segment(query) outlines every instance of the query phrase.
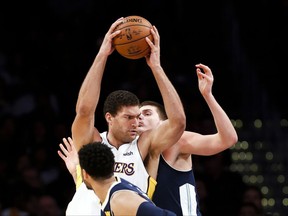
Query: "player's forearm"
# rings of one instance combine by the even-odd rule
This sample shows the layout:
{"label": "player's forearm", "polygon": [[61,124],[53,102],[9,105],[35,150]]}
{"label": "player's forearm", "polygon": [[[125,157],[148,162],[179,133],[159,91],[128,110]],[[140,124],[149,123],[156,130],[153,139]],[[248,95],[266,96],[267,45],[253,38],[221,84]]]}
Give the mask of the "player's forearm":
{"label": "player's forearm", "polygon": [[205,99],[210,109],[213,116],[216,127],[221,140],[222,145],[228,148],[235,144],[238,140],[237,132],[236,131],[229,117],[216,100],[212,94],[210,95],[205,97]]}
{"label": "player's forearm", "polygon": [[151,67],[153,74],[161,94],[163,99],[164,107],[165,105],[165,110],[169,118],[169,120],[173,121],[175,119],[180,121],[178,122],[185,122],[185,115],[182,103],[180,98],[176,90],[169,79],[168,78],[163,69],[160,65],[152,67]]}
{"label": "player's forearm", "polygon": [[150,152],[153,154],[159,154],[176,143],[180,138],[185,130],[186,124],[186,118],[182,104],[179,96],[172,84],[166,75],[161,67],[156,67],[158,68],[153,68],[153,73],[158,86],[161,93],[165,109],[168,119],[163,122],[154,133],[152,145]]}
{"label": "player's forearm", "polygon": [[173,124],[177,124],[178,127],[183,128],[183,132],[184,131],[186,124],[186,118],[183,106],[180,98],[176,90],[160,65],[158,65],[151,68],[154,76],[161,94],[163,99],[165,110],[170,122]]}

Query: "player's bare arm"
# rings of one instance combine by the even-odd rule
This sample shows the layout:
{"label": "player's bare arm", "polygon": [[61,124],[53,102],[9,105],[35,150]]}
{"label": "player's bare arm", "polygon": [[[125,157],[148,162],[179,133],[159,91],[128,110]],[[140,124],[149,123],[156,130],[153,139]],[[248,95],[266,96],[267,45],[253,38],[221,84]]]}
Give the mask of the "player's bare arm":
{"label": "player's bare arm", "polygon": [[123,18],[118,18],[110,27],[104,38],[101,46],[99,51],[92,64],[81,86],[78,96],[76,107],[76,116],[72,125],[72,134],[76,149],[79,150],[82,145],[92,142],[96,139],[101,141],[99,131],[94,127],[95,121],[95,114],[96,108],[98,104],[100,95],[100,90],[102,79],[108,56],[114,51],[112,44],[112,40],[120,31],[114,31],[117,25],[118,25],[122,22]]}

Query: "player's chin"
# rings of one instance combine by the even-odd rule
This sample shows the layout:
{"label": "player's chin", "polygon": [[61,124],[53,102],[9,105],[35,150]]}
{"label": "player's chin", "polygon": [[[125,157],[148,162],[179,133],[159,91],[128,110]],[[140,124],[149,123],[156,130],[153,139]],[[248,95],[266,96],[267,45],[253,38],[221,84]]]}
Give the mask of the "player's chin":
{"label": "player's chin", "polygon": [[137,133],[140,134],[144,132],[146,130],[144,128],[139,126],[137,130]]}
{"label": "player's chin", "polygon": [[137,131],[129,131],[129,134],[132,139],[135,139],[137,137],[138,133]]}

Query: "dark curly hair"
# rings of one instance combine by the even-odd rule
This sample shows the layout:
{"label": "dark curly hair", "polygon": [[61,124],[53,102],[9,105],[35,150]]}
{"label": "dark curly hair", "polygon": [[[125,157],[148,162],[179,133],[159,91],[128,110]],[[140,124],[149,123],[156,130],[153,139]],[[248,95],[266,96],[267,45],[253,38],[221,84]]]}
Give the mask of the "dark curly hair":
{"label": "dark curly hair", "polygon": [[137,96],[133,93],[129,91],[123,90],[116,90],[109,94],[104,102],[103,111],[104,117],[107,112],[108,112],[113,116],[115,116],[119,110],[120,110],[124,107],[129,106],[140,106],[140,102]]}
{"label": "dark curly hair", "polygon": [[147,105],[153,106],[156,107],[156,110],[158,114],[160,119],[162,120],[166,120],[168,118],[164,107],[163,105],[157,102],[153,101],[145,100],[147,101],[143,101],[140,105],[140,107]]}
{"label": "dark curly hair", "polygon": [[114,173],[114,155],[111,150],[108,146],[100,142],[94,142],[83,146],[82,147],[78,152],[80,165],[82,169],[84,169],[92,178],[97,179],[105,179],[111,177]]}

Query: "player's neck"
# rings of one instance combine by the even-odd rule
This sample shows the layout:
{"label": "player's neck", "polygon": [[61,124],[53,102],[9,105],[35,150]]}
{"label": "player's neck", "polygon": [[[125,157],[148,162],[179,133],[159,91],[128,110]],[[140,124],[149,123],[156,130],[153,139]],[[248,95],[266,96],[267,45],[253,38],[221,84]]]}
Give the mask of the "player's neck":
{"label": "player's neck", "polygon": [[112,134],[113,133],[108,131],[107,134],[107,139],[109,143],[109,144],[113,146],[117,149],[122,145],[124,144],[123,141],[118,140],[120,139],[114,138],[116,137]]}
{"label": "player's neck", "polygon": [[95,181],[92,186],[95,193],[98,197],[99,198],[101,203],[103,203],[104,202],[108,192],[111,186],[116,180],[114,174],[113,176],[107,179],[103,180]]}

